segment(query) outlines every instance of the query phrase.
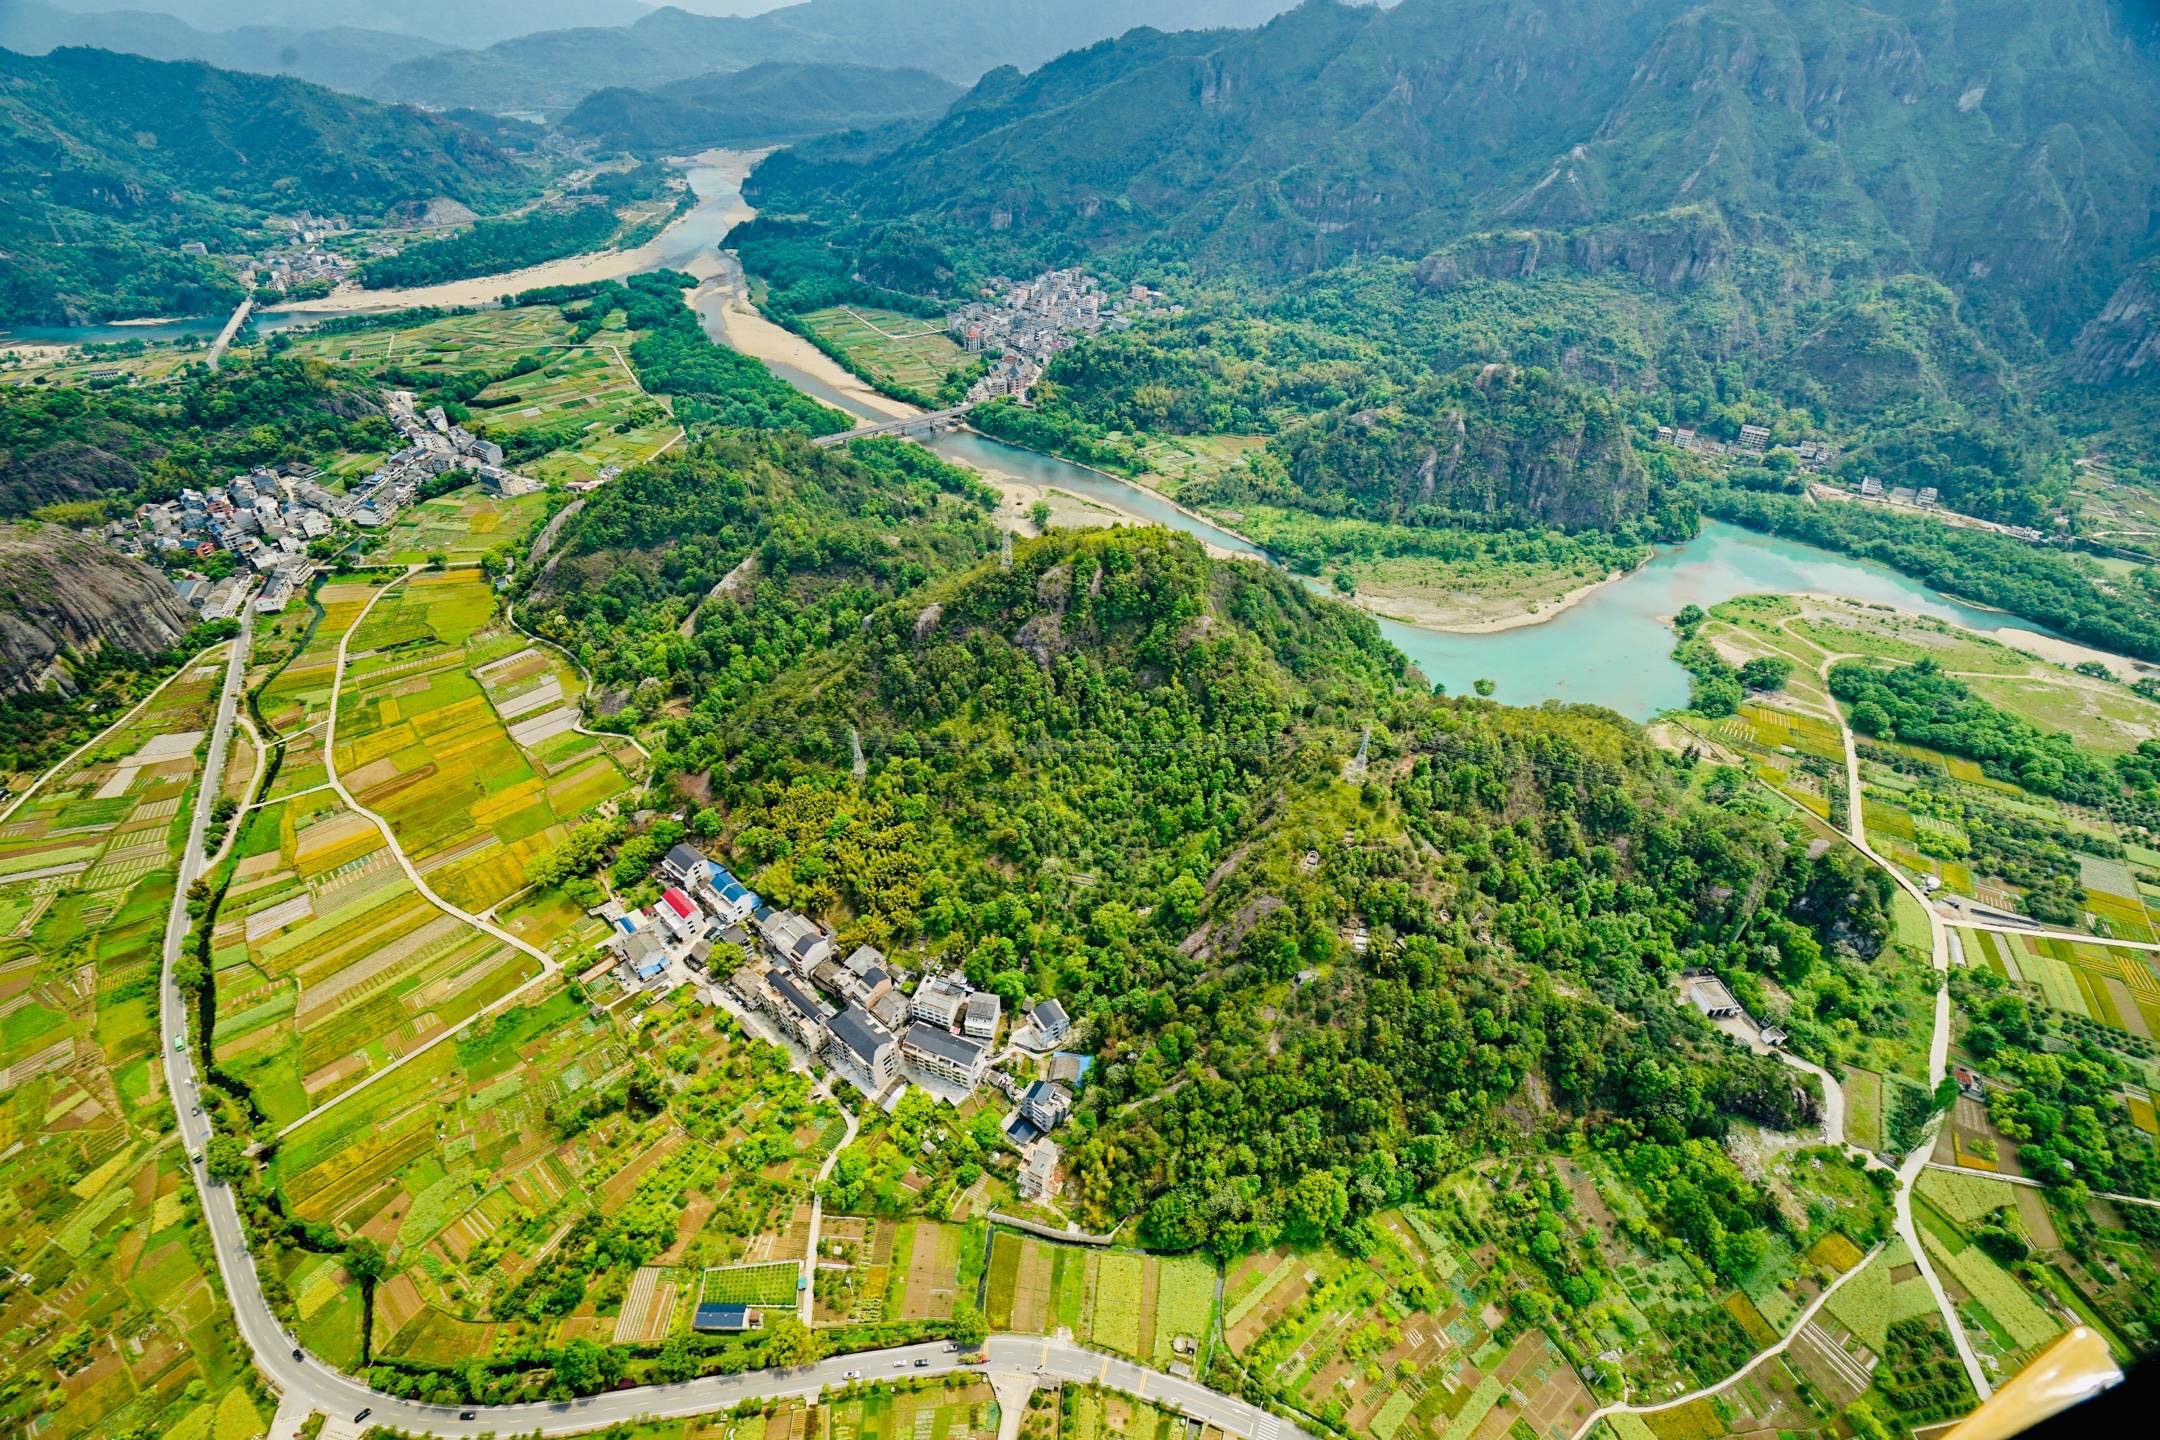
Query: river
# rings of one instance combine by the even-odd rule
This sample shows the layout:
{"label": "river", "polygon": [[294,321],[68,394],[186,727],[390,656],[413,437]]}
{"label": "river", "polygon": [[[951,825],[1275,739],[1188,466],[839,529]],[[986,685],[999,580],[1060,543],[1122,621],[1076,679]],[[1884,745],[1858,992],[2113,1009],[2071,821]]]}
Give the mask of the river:
{"label": "river", "polygon": [[[1541,623],[1493,633],[1452,633],[1381,618],[1381,631],[1430,679],[1465,694],[1480,677],[1494,681],[1496,698],[1518,705],[1551,700],[1600,704],[1640,721],[1686,702],[1689,677],[1669,656],[1674,642],[1668,618],[1688,603],[1705,606],[1752,592],[1835,595],[1941,619],[2035,650],[2048,647],[2046,631],[2003,614],[1966,605],[1880,565],[1711,521],[1694,540],[1661,550],[1648,564]],[[693,300],[710,337],[763,358],[776,374],[828,405],[864,419],[882,419],[910,411],[870,391],[816,350],[743,306],[740,268],[717,248],[730,228],[753,213],[740,194],[751,155],[714,151],[685,163],[699,205],[644,248],[582,263],[686,270],[704,282]],[[1220,552],[1268,560],[1249,540],[1179,509],[1153,490],[973,433],[936,436],[930,447],[952,462],[1037,487],[1059,489],[1136,519],[1193,534]],[[20,331],[15,338],[82,341],[216,334],[221,318],[103,327],[62,332]],[[258,331],[280,328],[321,317],[284,311],[255,317]],[[485,298],[508,288],[498,278],[464,283]],[[410,303],[413,297],[384,295],[385,303]]]}
{"label": "river", "polygon": [[[1834,595],[1940,619],[2014,643],[2047,639],[2047,631],[2002,613],[1963,604],[1885,566],[1710,520],[1695,539],[1662,549],[1644,566],[1541,623],[1490,633],[1444,632],[1381,617],[1380,631],[1430,679],[1461,695],[1481,677],[1495,682],[1495,697],[1519,705],[1551,700],[1600,704],[1643,721],[1687,702],[1689,675],[1670,657],[1675,641],[1669,618],[1689,603],[1707,607],[1725,599],[1760,593]],[[1265,560],[1271,557],[1246,539],[1184,511],[1151,490],[1081,466],[969,432],[938,435],[929,446],[957,465],[1075,494],[1137,519],[1192,534],[1217,550]],[[762,344],[755,347],[773,372],[821,402],[866,421],[892,415],[890,403],[873,406],[830,361],[814,352],[791,361]],[[730,260],[698,299],[708,334],[721,343],[735,343],[744,317],[730,306],[741,290]]]}

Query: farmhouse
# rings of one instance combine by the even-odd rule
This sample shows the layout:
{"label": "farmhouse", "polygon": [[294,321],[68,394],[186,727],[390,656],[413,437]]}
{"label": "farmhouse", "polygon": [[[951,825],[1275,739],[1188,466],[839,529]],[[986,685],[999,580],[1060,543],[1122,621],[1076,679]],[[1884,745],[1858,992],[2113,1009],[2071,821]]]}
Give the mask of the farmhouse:
{"label": "farmhouse", "polygon": [[1070,1113],[1072,1098],[1070,1090],[1061,1083],[1037,1079],[1021,1096],[1019,1107],[1021,1116],[1040,1132],[1048,1133],[1062,1123]]}
{"label": "farmhouse", "polygon": [[1711,975],[1693,977],[1686,985],[1685,993],[1687,998],[1702,1015],[1713,1020],[1736,1017],[1742,1013],[1742,1007],[1722,981]]}
{"label": "farmhouse", "polygon": [[1034,1007],[1029,1017],[1039,1044],[1044,1047],[1053,1046],[1062,1040],[1068,1032],[1070,1027],[1068,1018],[1060,1003],[1053,998],[1043,1000]]}
{"label": "farmhouse", "polygon": [[688,886],[698,877],[706,872],[707,863],[703,855],[690,845],[678,843],[671,848],[663,860],[661,868],[668,879],[679,886]]}
{"label": "farmhouse", "polygon": [[957,975],[928,977],[918,988],[911,999],[909,1014],[912,1019],[951,1030],[958,1024],[966,1008],[971,988],[964,979]]}
{"label": "farmhouse", "polygon": [[967,997],[962,1018],[962,1033],[969,1037],[987,1041],[995,1038],[1002,1012],[1002,1002],[997,994],[987,991],[977,991]]}
{"label": "farmhouse", "polygon": [[821,1047],[829,1014],[816,998],[785,971],[775,968],[768,970],[764,978],[766,988],[772,997],[774,1013],[783,1030],[809,1051],[816,1053]]}
{"label": "farmhouse", "polygon": [[797,976],[807,978],[819,963],[830,957],[833,952],[832,944],[815,923],[794,911],[765,909],[757,912],[754,923],[759,935],[776,960],[789,966]]}
{"label": "farmhouse", "polygon": [[702,1303],[694,1310],[693,1329],[701,1332],[716,1333],[738,1333],[762,1328],[761,1312],[743,1304]]}

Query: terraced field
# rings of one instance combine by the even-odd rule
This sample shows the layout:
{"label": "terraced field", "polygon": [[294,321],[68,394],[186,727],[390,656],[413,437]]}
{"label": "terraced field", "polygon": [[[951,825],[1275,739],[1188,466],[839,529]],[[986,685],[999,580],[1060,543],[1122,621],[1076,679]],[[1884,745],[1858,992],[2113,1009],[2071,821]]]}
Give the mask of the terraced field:
{"label": "terraced field", "polygon": [[[684,1331],[697,1296],[790,1303],[807,1234],[808,1188],[838,1118],[774,1052],[702,1005],[642,1004],[624,1017],[593,1010],[561,983],[484,1021],[293,1132],[279,1152],[272,1173],[296,1215],[379,1241],[402,1273],[378,1298],[377,1353],[449,1363],[484,1354],[506,1337],[613,1339],[625,1325],[639,1337]],[[627,1079],[675,1047],[693,1047],[702,1058],[696,1080],[664,1085],[659,1110],[628,1101]]]}
{"label": "terraced field", "polygon": [[207,1252],[180,1148],[161,1142],[174,1125],[157,1058],[156,984],[177,852],[192,801],[196,745],[207,730],[224,664],[215,658],[190,665],[125,727],[105,737],[0,822],[0,1148],[9,1158],[0,1182],[0,1244],[14,1278],[0,1293],[0,1433],[67,1437],[141,1434],[242,1439],[264,1433],[266,1418],[243,1383],[246,1360],[233,1344],[234,1322],[197,1256]]}
{"label": "terraced field", "polygon": [[[382,817],[427,885],[451,904],[479,913],[521,892],[526,862],[566,836],[568,823],[618,794],[628,782],[598,740],[572,732],[575,672],[491,624],[493,594],[474,571],[415,575],[367,606],[376,587],[360,582],[324,586],[324,618],[307,644],[264,690],[263,713],[290,740],[273,799],[246,816],[214,940],[219,1002],[217,1057],[251,1085],[266,1117],[283,1127],[501,1000],[538,972],[533,958],[433,903],[408,879],[380,827],[329,791],[321,749],[339,638],[351,629],[337,730],[338,774],[363,805]],[[511,917],[528,943],[555,944],[594,933],[597,925],[548,896],[528,896]]]}
{"label": "terraced field", "polygon": [[[638,464],[669,444],[679,432],[665,400],[644,394],[622,354],[637,336],[623,329],[620,315],[582,342],[556,306],[526,306],[436,319],[417,325],[296,339],[292,352],[370,376],[394,370],[427,383],[475,373],[506,375],[478,391],[469,403],[472,426],[505,446],[519,472],[544,481],[592,480],[604,469]],[[471,491],[460,491],[449,505],[420,506],[386,531],[375,552],[382,559],[407,564],[438,548],[452,554],[482,552],[521,534],[539,512],[539,496],[512,502],[479,502]]]}

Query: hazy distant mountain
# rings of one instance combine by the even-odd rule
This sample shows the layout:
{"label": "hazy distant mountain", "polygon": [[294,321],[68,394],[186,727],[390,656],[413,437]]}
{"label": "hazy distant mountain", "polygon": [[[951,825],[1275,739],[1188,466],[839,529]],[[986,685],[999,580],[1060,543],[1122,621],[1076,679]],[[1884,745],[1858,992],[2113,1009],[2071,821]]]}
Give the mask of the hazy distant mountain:
{"label": "hazy distant mountain", "polygon": [[179,18],[199,30],[214,32],[254,26],[300,31],[351,28],[421,37],[449,46],[477,47],[536,31],[580,25],[626,25],[651,12],[644,0],[49,0],[60,8],[87,14],[123,10],[153,12]]}
{"label": "hazy distant mountain", "polygon": [[[528,187],[528,175],[494,141],[440,117],[351,97],[294,80],[233,73],[193,62],[164,63],[97,50],[69,48],[38,58],[0,53],[0,323],[63,323],[151,314],[200,313],[238,295],[230,270],[213,257],[246,244],[246,230],[264,214],[308,208],[358,217],[381,216],[398,205],[446,196],[483,209]],[[191,241],[208,249],[208,258],[185,253]]]}
{"label": "hazy distant mountain", "polygon": [[920,69],[894,70],[857,65],[767,62],[738,71],[709,73],[647,91],[613,88],[591,94],[559,123],[568,134],[643,153],[680,154],[715,145],[752,146],[789,142],[832,132],[937,116],[962,93],[958,86]]}
{"label": "hazy distant mountain", "polygon": [[162,60],[200,60],[221,68],[261,74],[280,74],[354,93],[364,92],[390,66],[449,48],[424,37],[354,29],[295,30],[260,26],[204,32],[173,16],[137,10],[77,13],[37,0],[0,0],[0,47],[35,56],[63,46],[86,46]]}
{"label": "hazy distant mountain", "polygon": [[925,69],[964,85],[998,65],[1034,66],[1064,52],[1145,24],[1174,29],[1250,25],[1286,9],[1292,0],[924,0],[807,0],[751,18],[716,18],[665,7],[626,27],[573,29],[531,34],[471,53],[429,56],[395,67],[369,92],[379,98],[433,105],[455,100],[481,108],[550,114],[566,111],[591,92],[612,87],[646,88],[715,70],[735,70],[770,59]]}

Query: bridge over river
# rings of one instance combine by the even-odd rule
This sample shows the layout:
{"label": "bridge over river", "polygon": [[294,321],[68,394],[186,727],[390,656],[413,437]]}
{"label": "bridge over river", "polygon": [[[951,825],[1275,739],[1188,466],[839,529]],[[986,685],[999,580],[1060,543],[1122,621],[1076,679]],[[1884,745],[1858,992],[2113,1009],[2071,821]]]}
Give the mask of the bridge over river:
{"label": "bridge over river", "polygon": [[815,437],[812,443],[820,447],[830,447],[855,440],[880,436],[930,435],[957,427],[975,406],[971,403],[947,409],[863,425],[849,431]]}

